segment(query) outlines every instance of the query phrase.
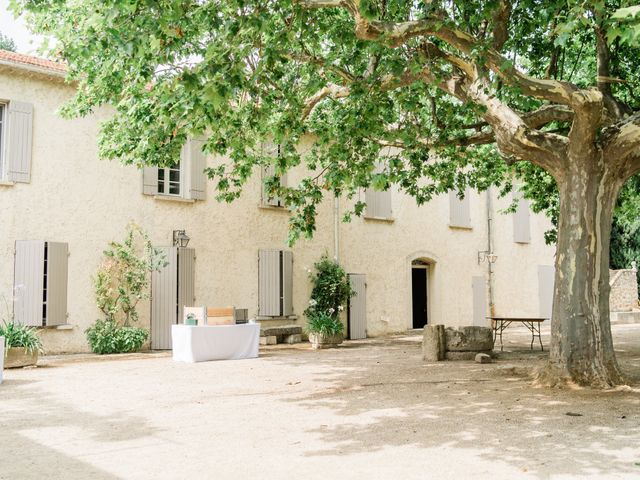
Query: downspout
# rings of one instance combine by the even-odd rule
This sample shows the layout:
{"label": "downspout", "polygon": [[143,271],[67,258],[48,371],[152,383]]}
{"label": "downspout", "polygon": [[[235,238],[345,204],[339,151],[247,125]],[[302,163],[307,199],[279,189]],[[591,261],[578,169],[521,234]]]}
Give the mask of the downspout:
{"label": "downspout", "polygon": [[339,264],[339,222],[340,224],[339,217],[339,197],[336,195],[334,195],[334,206],[333,210],[334,216],[334,261]]}
{"label": "downspout", "polygon": [[[492,228],[493,218],[492,195],[492,190],[490,186],[486,191],[487,207],[487,250],[491,255],[493,252],[493,243]],[[488,285],[489,307],[489,315],[494,317],[495,313],[493,275],[493,264],[487,258],[488,272]]]}

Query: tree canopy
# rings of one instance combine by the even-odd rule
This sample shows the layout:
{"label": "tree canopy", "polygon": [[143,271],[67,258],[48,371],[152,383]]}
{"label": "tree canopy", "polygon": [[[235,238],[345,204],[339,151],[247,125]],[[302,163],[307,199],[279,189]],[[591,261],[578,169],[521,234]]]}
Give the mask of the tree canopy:
{"label": "tree canopy", "polygon": [[0,49],[15,52],[16,50],[16,45],[13,39],[8,36],[4,35],[1,31],[0,34]]}
{"label": "tree canopy", "polygon": [[[26,10],[36,31],[56,38],[52,52],[69,63],[69,79],[77,81],[78,94],[64,109],[66,115],[86,115],[101,104],[113,105],[117,114],[103,125],[100,138],[100,154],[136,165],[173,163],[188,135],[206,135],[205,150],[228,158],[208,170],[223,200],[236,199],[250,175],[262,165],[275,164],[276,176],[302,163],[310,173],[300,184],[285,188],[269,183],[293,210],[290,239],[313,234],[316,207],[326,193],[354,198],[364,186],[387,190],[392,184],[421,203],[446,190],[496,186],[508,191],[514,168],[533,183],[555,181],[559,188],[558,255],[551,364],[561,375],[581,383],[608,385],[621,381],[611,343],[608,315],[608,254],[613,206],[624,181],[640,170],[640,54],[640,8],[626,1],[524,0],[407,1],[399,0],[11,0],[16,10]],[[309,149],[300,152],[297,147],[305,134],[314,140]],[[281,145],[276,159],[265,145],[272,142]],[[353,213],[359,214],[365,205],[354,201]]]}

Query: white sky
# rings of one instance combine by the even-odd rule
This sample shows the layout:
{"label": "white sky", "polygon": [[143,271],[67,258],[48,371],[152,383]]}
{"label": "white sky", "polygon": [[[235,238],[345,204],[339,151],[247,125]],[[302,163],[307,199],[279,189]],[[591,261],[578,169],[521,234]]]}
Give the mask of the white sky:
{"label": "white sky", "polygon": [[15,19],[12,13],[8,11],[9,0],[0,0],[0,32],[13,39],[17,46],[18,53],[37,55],[37,50],[40,44],[40,38],[30,33],[27,28],[22,18]]}

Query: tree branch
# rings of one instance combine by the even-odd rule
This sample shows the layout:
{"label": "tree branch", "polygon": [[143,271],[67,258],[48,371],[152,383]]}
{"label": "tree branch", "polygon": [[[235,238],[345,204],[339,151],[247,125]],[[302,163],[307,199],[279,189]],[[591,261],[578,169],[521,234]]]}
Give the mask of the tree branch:
{"label": "tree branch", "polygon": [[624,165],[627,163],[632,171],[636,172],[640,167],[640,112],[636,112],[635,114],[620,122],[605,129],[602,135],[605,160],[615,162],[619,165]]}
{"label": "tree branch", "polygon": [[501,51],[508,38],[508,28],[512,7],[512,2],[510,1],[500,0],[498,7],[493,14],[493,48],[497,51]]}

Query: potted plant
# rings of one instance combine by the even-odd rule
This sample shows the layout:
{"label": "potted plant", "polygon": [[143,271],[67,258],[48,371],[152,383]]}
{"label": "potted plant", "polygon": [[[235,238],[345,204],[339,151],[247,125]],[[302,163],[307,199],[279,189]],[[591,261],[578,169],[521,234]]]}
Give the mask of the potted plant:
{"label": "potted plant", "polygon": [[340,315],[353,292],[351,288],[347,274],[339,264],[331,260],[325,255],[314,265],[315,273],[310,271],[310,276],[313,286],[309,306],[304,312],[308,320],[307,328],[312,347],[317,349],[334,347],[342,343],[344,326],[341,320]]}
{"label": "potted plant", "polygon": [[311,315],[308,319],[308,323],[307,327],[309,332],[309,339],[314,349],[323,349],[336,347],[342,343],[344,339],[343,332],[344,326],[338,317],[330,315],[326,313],[320,312]]}
{"label": "potted plant", "polygon": [[38,355],[42,348],[41,341],[35,328],[15,323],[15,322],[5,322],[0,328],[0,337],[4,337],[5,354],[4,355],[4,368],[14,368],[28,366],[37,364]]}

